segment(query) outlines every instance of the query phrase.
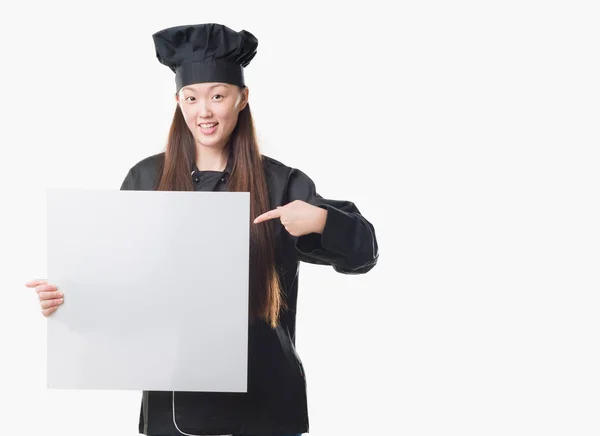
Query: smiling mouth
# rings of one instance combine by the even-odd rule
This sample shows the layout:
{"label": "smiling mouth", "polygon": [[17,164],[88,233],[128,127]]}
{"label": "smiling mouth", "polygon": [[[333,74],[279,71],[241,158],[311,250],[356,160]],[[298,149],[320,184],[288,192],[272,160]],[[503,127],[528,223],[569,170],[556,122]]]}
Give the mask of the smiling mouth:
{"label": "smiling mouth", "polygon": [[204,135],[211,135],[215,133],[217,129],[218,123],[216,122],[212,122],[214,123],[201,123],[198,125],[200,128],[200,132]]}

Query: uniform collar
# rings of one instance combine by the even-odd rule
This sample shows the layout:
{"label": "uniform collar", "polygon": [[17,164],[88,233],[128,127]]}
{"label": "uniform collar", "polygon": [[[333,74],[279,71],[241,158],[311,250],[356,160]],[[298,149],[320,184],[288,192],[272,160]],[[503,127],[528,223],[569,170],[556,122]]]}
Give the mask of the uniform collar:
{"label": "uniform collar", "polygon": [[[231,176],[231,175],[233,168],[233,159],[232,154],[233,153],[229,152],[226,166],[222,173],[223,173],[223,175]],[[192,166],[191,173],[192,177],[195,173],[202,172],[198,168],[195,162],[194,162]]]}

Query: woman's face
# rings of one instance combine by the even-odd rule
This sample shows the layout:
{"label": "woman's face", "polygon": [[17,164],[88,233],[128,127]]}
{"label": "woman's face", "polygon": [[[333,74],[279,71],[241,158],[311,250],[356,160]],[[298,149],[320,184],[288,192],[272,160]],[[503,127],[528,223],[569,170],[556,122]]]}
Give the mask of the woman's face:
{"label": "woman's face", "polygon": [[246,105],[248,98],[248,88],[241,91],[239,87],[223,83],[199,83],[183,87],[178,93],[176,99],[179,104],[185,120],[197,143],[207,147],[216,148],[223,148],[227,143],[231,134],[237,123],[239,113]]}

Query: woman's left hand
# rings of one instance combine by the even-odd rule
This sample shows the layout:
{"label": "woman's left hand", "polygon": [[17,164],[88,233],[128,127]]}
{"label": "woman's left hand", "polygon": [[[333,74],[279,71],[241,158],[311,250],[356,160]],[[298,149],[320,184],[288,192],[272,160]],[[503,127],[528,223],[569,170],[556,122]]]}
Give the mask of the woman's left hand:
{"label": "woman's left hand", "polygon": [[254,221],[255,224],[271,219],[279,218],[282,224],[289,233],[294,236],[300,236],[312,233],[322,233],[327,219],[327,210],[310,204],[300,200],[296,200],[284,206],[280,206],[257,217]]}

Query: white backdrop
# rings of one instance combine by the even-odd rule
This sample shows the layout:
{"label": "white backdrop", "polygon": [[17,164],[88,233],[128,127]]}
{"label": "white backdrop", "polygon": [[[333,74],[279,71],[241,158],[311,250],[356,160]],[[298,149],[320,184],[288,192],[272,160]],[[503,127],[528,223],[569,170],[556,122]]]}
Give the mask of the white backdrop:
{"label": "white backdrop", "polygon": [[167,26],[213,21],[253,32],[259,39],[258,54],[246,71],[251,104],[264,153],[310,174],[324,197],[352,200],[376,228],[381,254],[378,266],[365,276],[343,276],[326,267],[301,266],[297,348],[307,370],[311,435],[596,435],[600,433],[599,273],[599,147],[600,83],[598,12],[591,2],[519,2],[362,2],[350,7],[349,2],[200,2],[18,2],[2,7],[0,15],[1,203],[2,295],[0,381],[0,434],[95,435],[136,435],[140,392],[46,391],[46,322],[39,311],[36,294],[22,285],[29,279],[46,276],[45,190],[49,187],[118,188],[128,169],[139,160],[162,150],[174,107],[174,75],[156,60],[150,34]]}

